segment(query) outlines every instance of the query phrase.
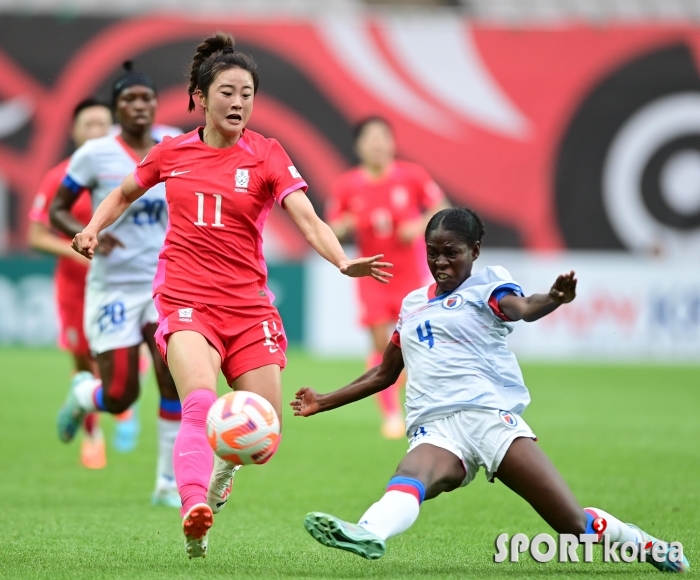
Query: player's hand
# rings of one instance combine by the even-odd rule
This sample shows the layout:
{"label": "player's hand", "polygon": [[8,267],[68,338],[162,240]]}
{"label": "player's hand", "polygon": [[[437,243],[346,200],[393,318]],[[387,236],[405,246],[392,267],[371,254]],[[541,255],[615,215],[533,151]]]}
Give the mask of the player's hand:
{"label": "player's hand", "polygon": [[573,301],[576,295],[576,289],[577,281],[574,270],[559,276],[548,293],[550,297],[556,304],[564,304]]}
{"label": "player's hand", "polygon": [[383,268],[392,268],[393,264],[386,262],[378,262],[383,257],[383,253],[369,258],[364,257],[353,260],[348,260],[342,263],[339,267],[341,273],[351,277],[359,277],[370,276],[381,283],[388,284],[389,280],[394,275],[380,269]]}
{"label": "player's hand", "polygon": [[124,244],[117,238],[109,232],[104,232],[98,236],[99,245],[97,247],[97,252],[102,255],[107,256],[117,247],[124,247]]}
{"label": "player's hand", "polygon": [[91,260],[95,253],[95,249],[98,245],[97,236],[93,233],[87,230],[85,230],[75,235],[71,245],[74,250],[80,254]]}
{"label": "player's hand", "polygon": [[397,234],[399,241],[405,244],[409,244],[424,233],[425,229],[425,225],[422,218],[417,218],[417,219],[401,223],[397,229]]}
{"label": "player's hand", "polygon": [[318,402],[319,394],[315,391],[313,389],[304,387],[298,390],[295,394],[295,400],[291,401],[290,404],[294,411],[294,416],[302,416],[304,417],[314,415],[320,411],[320,406]]}

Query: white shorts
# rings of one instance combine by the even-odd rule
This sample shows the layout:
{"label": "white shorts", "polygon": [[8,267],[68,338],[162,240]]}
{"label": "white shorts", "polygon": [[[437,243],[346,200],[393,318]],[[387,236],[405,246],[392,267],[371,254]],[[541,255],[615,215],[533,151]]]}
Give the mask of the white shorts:
{"label": "white shorts", "polygon": [[143,327],[150,323],[157,323],[158,315],[152,296],[152,284],[121,285],[106,289],[89,284],[86,288],[84,325],[86,338],[94,355],[113,350],[137,345],[143,342]]}
{"label": "white shorts", "polygon": [[506,411],[482,408],[474,408],[455,412],[445,417],[427,421],[411,430],[409,452],[419,445],[427,443],[451,452],[461,460],[466,470],[466,476],[461,485],[466,486],[474,479],[480,467],[484,467],[487,479],[492,482],[497,470],[510,445],[516,438],[523,437],[536,439],[535,435],[520,415]]}

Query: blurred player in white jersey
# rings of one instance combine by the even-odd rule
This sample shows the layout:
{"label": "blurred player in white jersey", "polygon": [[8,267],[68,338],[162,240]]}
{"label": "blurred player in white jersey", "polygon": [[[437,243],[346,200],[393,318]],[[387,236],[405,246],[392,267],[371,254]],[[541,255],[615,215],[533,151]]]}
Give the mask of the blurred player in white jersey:
{"label": "blurred player in white jersey", "polygon": [[[472,275],[472,263],[479,257],[484,228],[476,212],[461,208],[441,210],[428,222],[425,235],[428,265],[436,283],[409,293],[403,302],[398,323],[381,363],[344,388],[322,395],[306,387],[298,391],[292,404],[296,415],[307,416],[358,401],[392,385],[406,366],[408,378],[406,389],[406,424],[410,445],[383,497],[366,511],[356,526],[320,511],[308,514],[304,523],[311,536],[324,545],[346,550],[372,560],[384,555],[386,540],[408,529],[417,519],[422,501],[469,484],[482,466],[490,482],[497,478],[527,501],[558,534],[595,534],[600,542],[606,534],[611,542],[634,542],[649,554],[656,544],[667,544],[599,509],[580,507],[566,483],[535,441],[535,435],[521,416],[531,400],[514,354],[507,350],[506,338],[517,320],[535,321],[575,298],[576,280],[573,272],[559,276],[548,293],[527,296],[504,268],[488,267]],[[685,572],[690,568],[687,559],[674,563],[669,550],[662,562],[648,556],[646,560],[662,571]]]}
{"label": "blurred player in white jersey", "polygon": [[[181,408],[176,388],[169,371],[158,352],[154,338],[158,317],[152,298],[152,284],[168,221],[164,186],[160,184],[149,191],[100,237],[100,250],[91,263],[86,287],[85,330],[91,349],[96,355],[101,381],[89,376],[73,386],[58,418],[59,437],[66,442],[72,440],[85,414],[96,411],[118,414],[129,408],[139,396],[139,346],[145,342],[153,355],[155,372],[160,392],[158,429],[159,445],[156,484],[152,503],[177,507],[180,503],[172,466],[172,450],[181,420]],[[64,179],[50,209],[52,224],[71,237],[86,227],[69,213],[78,192],[84,188],[90,191],[93,208],[97,207],[112,189],[131,173],[156,143],[151,131],[157,106],[155,87],[149,76],[133,70],[130,63],[125,63],[125,72],[113,85],[113,108],[122,132],[86,143],[72,156]]]}

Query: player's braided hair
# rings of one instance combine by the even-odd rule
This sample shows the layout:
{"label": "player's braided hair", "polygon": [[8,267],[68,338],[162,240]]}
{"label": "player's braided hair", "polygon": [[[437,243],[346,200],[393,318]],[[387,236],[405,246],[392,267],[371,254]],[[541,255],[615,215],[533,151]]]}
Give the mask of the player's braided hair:
{"label": "player's braided hair", "polygon": [[466,208],[457,207],[453,208],[444,209],[436,213],[429,221],[426,228],[425,236],[426,242],[431,232],[439,229],[454,232],[459,238],[471,248],[476,242],[480,242],[485,234],[484,224],[478,214],[473,210]]}
{"label": "player's braided hair", "polygon": [[207,38],[198,46],[191,65],[188,90],[189,96],[189,103],[188,110],[192,111],[195,107],[193,96],[199,88],[207,96],[210,85],[222,71],[232,68],[240,68],[249,72],[253,79],[254,95],[257,91],[259,82],[256,62],[247,54],[234,51],[235,40],[229,33],[217,32],[214,36]]}

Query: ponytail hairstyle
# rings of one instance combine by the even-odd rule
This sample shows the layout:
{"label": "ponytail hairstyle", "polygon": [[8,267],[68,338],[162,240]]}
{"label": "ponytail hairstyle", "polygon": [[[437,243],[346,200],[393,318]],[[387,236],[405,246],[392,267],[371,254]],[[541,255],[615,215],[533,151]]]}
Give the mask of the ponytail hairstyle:
{"label": "ponytail hairstyle", "polygon": [[441,210],[434,215],[427,224],[425,235],[426,243],[431,232],[440,229],[455,233],[462,242],[467,244],[471,248],[478,242],[480,242],[485,234],[484,224],[478,214],[474,211],[467,208],[456,207]]}
{"label": "ponytail hairstyle", "polygon": [[231,35],[218,31],[214,36],[207,38],[198,46],[191,65],[188,90],[189,96],[189,102],[188,111],[192,112],[195,108],[195,103],[193,97],[198,89],[206,96],[211,84],[221,72],[233,68],[240,68],[250,73],[253,79],[253,86],[254,94],[257,93],[259,81],[256,62],[247,54],[234,51],[235,40]]}

